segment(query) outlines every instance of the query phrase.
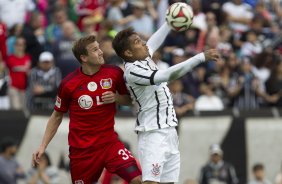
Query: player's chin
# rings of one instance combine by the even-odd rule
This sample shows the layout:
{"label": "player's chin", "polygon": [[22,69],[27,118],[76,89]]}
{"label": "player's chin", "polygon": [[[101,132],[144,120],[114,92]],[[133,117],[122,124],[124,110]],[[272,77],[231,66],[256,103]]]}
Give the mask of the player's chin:
{"label": "player's chin", "polygon": [[105,61],[102,57],[99,61],[99,64],[102,64],[100,65],[105,64]]}

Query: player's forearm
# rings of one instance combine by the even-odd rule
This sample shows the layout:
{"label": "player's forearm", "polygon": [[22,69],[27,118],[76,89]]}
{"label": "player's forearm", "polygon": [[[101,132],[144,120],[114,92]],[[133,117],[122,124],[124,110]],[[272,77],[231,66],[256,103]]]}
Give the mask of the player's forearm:
{"label": "player's forearm", "polygon": [[55,111],[54,111],[51,116],[49,120],[48,121],[46,129],[44,135],[41,145],[42,148],[43,146],[45,150],[46,148],[56,133],[58,128],[62,121],[63,117],[63,113]]}
{"label": "player's forearm", "polygon": [[167,23],[165,22],[150,38],[147,43],[147,45],[149,49],[151,55],[159,48],[164,41],[167,35],[170,31],[171,30]]}
{"label": "player's forearm", "polygon": [[36,172],[27,183],[28,184],[36,184],[39,179],[39,175],[38,172]]}
{"label": "player's forearm", "polygon": [[39,173],[40,179],[41,177],[41,181],[45,184],[49,184],[50,183],[50,179],[43,171]]}
{"label": "player's forearm", "polygon": [[201,63],[205,61],[205,55],[202,53],[200,53],[193,57],[169,68],[165,70],[158,70],[155,74],[154,79],[153,79],[155,84],[163,82],[166,82],[174,80],[179,78],[183,76],[190,71],[196,66]]}

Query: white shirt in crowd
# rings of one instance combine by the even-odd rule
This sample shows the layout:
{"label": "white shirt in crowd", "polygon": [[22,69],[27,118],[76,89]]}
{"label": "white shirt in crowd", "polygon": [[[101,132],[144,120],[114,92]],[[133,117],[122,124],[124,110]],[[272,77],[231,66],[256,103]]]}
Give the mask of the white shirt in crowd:
{"label": "white shirt in crowd", "polygon": [[0,0],[0,21],[2,21],[6,24],[9,29],[16,24],[22,24],[25,22],[26,14],[26,13],[35,9],[35,5],[32,0]]}

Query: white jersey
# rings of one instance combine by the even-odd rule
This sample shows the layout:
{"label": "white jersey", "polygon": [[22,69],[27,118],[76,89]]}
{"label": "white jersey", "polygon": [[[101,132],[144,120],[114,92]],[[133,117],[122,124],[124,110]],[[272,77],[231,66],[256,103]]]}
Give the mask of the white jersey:
{"label": "white jersey", "polygon": [[177,126],[178,123],[173,105],[172,97],[166,82],[163,82],[158,84],[154,84],[154,76],[158,69],[156,65],[149,56],[145,60],[141,61],[136,61],[132,63],[127,62],[125,65],[125,69],[124,76],[128,90],[129,90],[131,97],[137,103],[139,107],[137,115],[136,127],[135,130],[138,131],[147,131],[164,128]]}

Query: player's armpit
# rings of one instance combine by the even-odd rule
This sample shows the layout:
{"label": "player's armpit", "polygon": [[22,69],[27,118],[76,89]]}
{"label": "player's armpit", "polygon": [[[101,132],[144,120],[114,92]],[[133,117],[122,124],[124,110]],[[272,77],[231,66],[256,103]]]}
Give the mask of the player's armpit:
{"label": "player's armpit", "polygon": [[130,106],[132,105],[132,100],[129,95],[124,95],[116,94],[116,101],[119,105],[123,105]]}

